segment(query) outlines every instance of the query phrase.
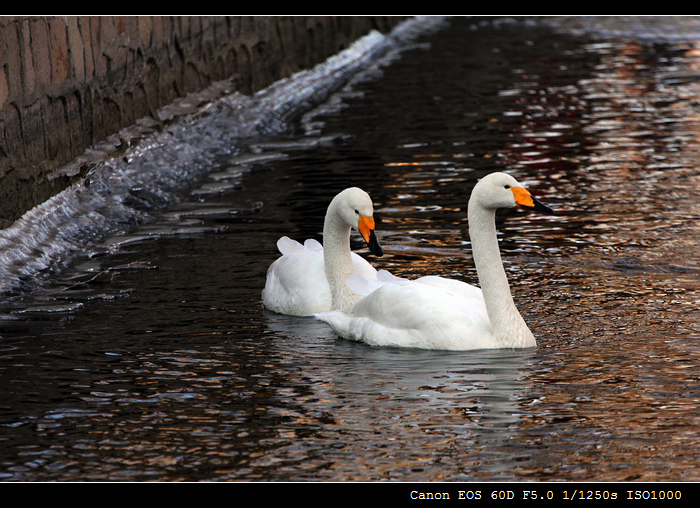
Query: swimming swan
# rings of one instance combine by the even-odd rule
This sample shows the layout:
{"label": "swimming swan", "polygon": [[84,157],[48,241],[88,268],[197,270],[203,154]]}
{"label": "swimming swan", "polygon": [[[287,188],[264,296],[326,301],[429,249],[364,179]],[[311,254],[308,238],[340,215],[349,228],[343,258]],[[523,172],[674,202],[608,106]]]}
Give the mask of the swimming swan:
{"label": "swimming swan", "polygon": [[480,180],[474,187],[468,206],[468,221],[473,254],[481,289],[462,282],[435,276],[428,276],[413,280],[401,279],[383,271],[379,272],[377,280],[369,280],[358,275],[349,276],[347,283],[355,292],[365,295],[360,301],[343,309],[315,314],[316,318],[327,323],[339,336],[377,346],[394,346],[450,350],[535,347],[536,341],[514,304],[500,255],[495,226],[495,213],[498,208],[520,205],[536,210],[552,213],[551,209],[538,201],[511,176],[503,173],[492,173]]}
{"label": "swimming swan", "polygon": [[353,228],[359,231],[373,254],[381,257],[383,253],[374,233],[375,227],[372,202],[368,194],[359,188],[354,187],[341,191],[329,204],[325,218],[323,232],[323,245],[311,238],[302,244],[285,236],[278,240],[277,245],[282,255],[270,265],[262,295],[263,304],[266,308],[281,314],[307,316],[348,306],[362,298],[350,290],[344,281],[354,272],[370,279],[376,279],[377,271],[364,259],[350,250],[350,235]]}

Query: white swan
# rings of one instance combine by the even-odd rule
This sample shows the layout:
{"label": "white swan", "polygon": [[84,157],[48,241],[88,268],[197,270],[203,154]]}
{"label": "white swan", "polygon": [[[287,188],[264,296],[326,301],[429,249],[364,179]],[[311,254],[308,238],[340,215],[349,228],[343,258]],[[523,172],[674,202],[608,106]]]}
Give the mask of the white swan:
{"label": "white swan", "polygon": [[495,226],[496,208],[522,206],[551,213],[551,209],[539,202],[511,176],[503,173],[492,173],[480,180],[474,188],[468,206],[469,232],[472,244],[473,254],[481,289],[462,282],[435,276],[427,276],[412,281],[391,276],[388,272],[380,272],[375,282],[356,275],[349,277],[347,283],[355,292],[365,295],[360,301],[343,309],[315,314],[316,318],[327,323],[341,337],[379,346],[393,346],[453,350],[535,347],[536,341],[514,304],[500,255]]}
{"label": "white swan", "polygon": [[358,301],[361,297],[350,290],[344,281],[354,272],[370,279],[376,279],[377,271],[366,260],[350,250],[350,236],[352,227],[360,232],[373,254],[381,257],[383,252],[377,241],[374,231],[375,227],[372,202],[368,194],[359,188],[353,187],[340,192],[329,204],[325,218],[323,233],[323,246],[316,240],[307,240],[303,245],[287,237],[280,238],[276,244],[282,255],[270,265],[262,295],[263,304],[268,309],[281,314],[301,316],[310,316],[316,313],[341,308]]}

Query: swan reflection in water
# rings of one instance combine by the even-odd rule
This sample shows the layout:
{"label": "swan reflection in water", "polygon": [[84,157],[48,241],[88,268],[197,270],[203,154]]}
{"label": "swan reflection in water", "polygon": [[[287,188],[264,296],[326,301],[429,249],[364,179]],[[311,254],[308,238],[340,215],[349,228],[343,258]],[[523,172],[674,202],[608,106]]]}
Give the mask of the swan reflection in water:
{"label": "swan reflection in water", "polygon": [[[273,336],[269,352],[283,363],[294,366],[299,372],[293,378],[298,385],[291,391],[289,385],[278,391],[279,403],[289,420],[287,428],[308,428],[310,417],[318,418],[323,440],[335,434],[325,426],[342,426],[344,435],[354,436],[374,432],[384,434],[391,428],[391,441],[403,449],[407,442],[414,443],[408,448],[415,450],[422,440],[427,445],[436,438],[450,448],[449,438],[469,439],[475,447],[470,453],[478,454],[482,446],[486,448],[496,440],[505,444],[521,426],[521,417],[527,410],[520,405],[529,400],[530,382],[525,378],[538,349],[487,349],[475,351],[448,351],[393,347],[371,347],[337,337],[324,323],[313,319],[281,315],[265,311],[267,327]],[[299,353],[300,349],[306,352],[301,359]]]}

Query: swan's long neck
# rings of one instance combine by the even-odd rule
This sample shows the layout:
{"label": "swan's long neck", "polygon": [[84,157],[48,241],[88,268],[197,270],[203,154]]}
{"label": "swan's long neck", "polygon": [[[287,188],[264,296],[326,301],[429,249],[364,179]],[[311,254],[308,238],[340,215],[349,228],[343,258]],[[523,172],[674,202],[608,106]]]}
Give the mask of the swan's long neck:
{"label": "swan's long neck", "polygon": [[535,346],[537,342],[515,306],[500,255],[495,223],[495,210],[486,208],[470,199],[468,210],[469,231],[474,259],[489,318],[492,324],[496,338],[506,347],[512,347]]}
{"label": "swan's long neck", "polygon": [[325,271],[332,295],[334,309],[342,308],[353,303],[359,299],[347,286],[345,281],[354,271],[350,247],[350,239],[351,227],[336,213],[335,202],[331,202],[326,215],[324,223],[323,238]]}

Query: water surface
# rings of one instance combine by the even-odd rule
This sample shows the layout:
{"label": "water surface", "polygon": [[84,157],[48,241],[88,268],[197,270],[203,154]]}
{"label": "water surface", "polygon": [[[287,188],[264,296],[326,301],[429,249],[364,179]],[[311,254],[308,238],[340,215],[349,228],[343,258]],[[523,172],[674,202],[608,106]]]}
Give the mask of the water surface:
{"label": "water surface", "polygon": [[[459,18],[374,76],[334,95],[332,106],[315,109],[287,133],[251,139],[245,150],[216,160],[207,176],[150,221],[105,240],[94,256],[79,258],[42,287],[6,301],[0,329],[0,478],[6,481],[383,481],[590,481],[699,481],[699,427],[698,194],[698,45],[692,31],[681,38],[668,18],[670,37],[639,37],[639,31],[580,33],[578,23],[504,22]],[[386,256],[371,257],[357,235],[352,245],[378,267],[409,277],[432,273],[476,283],[465,216],[468,195],[479,177],[497,169],[511,172],[557,212],[550,217],[517,210],[498,213],[499,238],[516,303],[538,339],[537,350],[450,352],[370,347],[336,338],[325,325],[310,319],[276,315],[261,308],[260,293],[279,236],[320,239],[325,208],[337,191],[355,184],[369,192],[375,203],[378,236]]]}

